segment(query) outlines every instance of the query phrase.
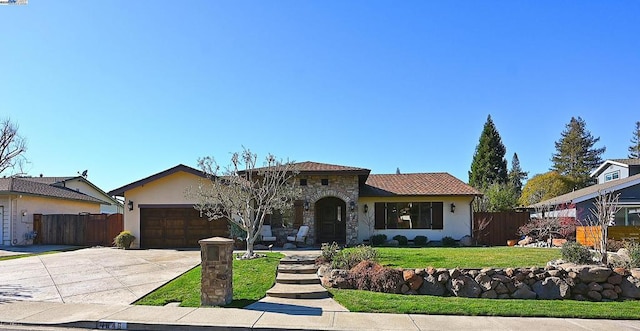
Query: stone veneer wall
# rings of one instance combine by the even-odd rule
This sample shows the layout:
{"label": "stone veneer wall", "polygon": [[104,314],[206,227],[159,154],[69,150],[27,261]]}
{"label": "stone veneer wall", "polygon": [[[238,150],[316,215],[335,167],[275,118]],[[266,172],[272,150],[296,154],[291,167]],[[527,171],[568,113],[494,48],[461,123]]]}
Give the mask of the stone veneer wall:
{"label": "stone veneer wall", "polygon": [[[302,186],[302,199],[309,202],[309,210],[304,210],[303,224],[308,225],[310,229],[307,242],[312,244],[316,242],[315,209],[315,203],[319,200],[326,197],[336,197],[342,199],[346,204],[346,241],[347,245],[353,245],[357,244],[357,235],[358,225],[357,210],[352,212],[349,208],[350,200],[357,204],[359,193],[358,175],[347,175],[343,176],[333,175],[318,175],[306,176],[302,173],[298,178],[307,178],[307,186]],[[328,179],[330,185],[321,185],[321,179]]]}

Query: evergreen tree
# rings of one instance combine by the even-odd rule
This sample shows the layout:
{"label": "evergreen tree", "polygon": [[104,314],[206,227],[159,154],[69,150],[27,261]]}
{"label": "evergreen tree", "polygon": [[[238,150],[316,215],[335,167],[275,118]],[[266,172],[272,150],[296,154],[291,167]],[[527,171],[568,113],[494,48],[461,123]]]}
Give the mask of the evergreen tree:
{"label": "evergreen tree", "polygon": [[565,129],[561,134],[561,139],[555,143],[556,153],[554,153],[551,160],[553,163],[552,170],[556,171],[560,174],[569,178],[575,185],[575,189],[583,188],[594,183],[594,180],[590,177],[590,173],[602,163],[601,155],[605,152],[606,147],[598,148],[593,147],[599,141],[600,137],[593,137],[586,127],[585,121],[581,117],[576,118],[572,117],[570,123],[567,124]]}
{"label": "evergreen tree", "polygon": [[507,182],[507,163],[504,157],[506,153],[506,149],[501,140],[501,138],[492,120],[490,114],[485,124],[475,151],[469,174],[469,184],[478,189],[483,190],[495,183],[502,184]]}
{"label": "evergreen tree", "polygon": [[631,141],[632,144],[629,146],[628,151],[629,151],[628,158],[639,159],[640,159],[640,121],[635,122],[635,128]]}
{"label": "evergreen tree", "polygon": [[396,174],[401,174],[399,167],[397,167],[396,172]]}
{"label": "evergreen tree", "polygon": [[514,153],[512,158],[511,167],[508,176],[510,185],[512,186],[516,195],[516,200],[520,197],[522,190],[523,183],[528,177],[528,172],[524,172],[521,168],[519,159],[517,153]]}

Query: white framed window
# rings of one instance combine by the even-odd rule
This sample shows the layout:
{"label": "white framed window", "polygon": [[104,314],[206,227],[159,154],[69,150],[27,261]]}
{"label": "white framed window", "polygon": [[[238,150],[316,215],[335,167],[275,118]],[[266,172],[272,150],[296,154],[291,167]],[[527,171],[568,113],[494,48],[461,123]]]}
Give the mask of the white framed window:
{"label": "white framed window", "polygon": [[617,179],[619,179],[620,174],[620,170],[604,174],[605,182]]}

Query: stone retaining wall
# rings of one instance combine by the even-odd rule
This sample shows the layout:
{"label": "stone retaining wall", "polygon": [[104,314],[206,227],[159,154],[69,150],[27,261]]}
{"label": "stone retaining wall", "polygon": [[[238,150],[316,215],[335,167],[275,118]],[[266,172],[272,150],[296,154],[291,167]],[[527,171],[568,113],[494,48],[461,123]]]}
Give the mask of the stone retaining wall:
{"label": "stone retaining wall", "polygon": [[[640,269],[635,269],[611,268],[589,265],[562,264],[555,266],[548,266],[544,268],[469,269],[426,268],[422,269],[394,269],[402,274],[397,283],[389,288],[395,288],[395,293],[415,295],[455,296],[473,298],[506,299],[565,299],[599,301],[610,301],[628,299],[640,299]],[[333,270],[325,267],[318,270],[324,286],[340,288],[356,288],[354,277],[364,277],[345,270]]]}

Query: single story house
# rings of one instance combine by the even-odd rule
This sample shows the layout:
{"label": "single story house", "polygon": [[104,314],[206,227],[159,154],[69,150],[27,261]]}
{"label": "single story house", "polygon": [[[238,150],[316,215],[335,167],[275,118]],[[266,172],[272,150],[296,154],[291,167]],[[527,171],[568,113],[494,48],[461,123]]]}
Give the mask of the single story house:
{"label": "single story house", "polygon": [[[456,239],[472,234],[472,201],[480,192],[447,173],[435,173],[370,175],[370,169],[313,162],[296,163],[299,173],[295,179],[302,189],[302,195],[291,210],[282,213],[274,212],[266,221],[278,236],[277,228],[294,229],[302,225],[310,226],[307,242],[313,244],[335,241],[342,244],[354,245],[367,239],[375,233],[384,233],[390,238],[398,234],[404,235],[411,240],[418,235],[425,235],[431,240],[439,240],[446,235]],[[195,187],[207,177],[199,170],[181,164],[174,167],[110,191],[109,195],[123,197],[125,201],[124,228],[132,232],[137,239],[133,247],[176,247],[197,246],[197,240],[205,237],[229,235],[228,225],[223,221],[207,222],[193,207],[194,201],[185,194],[188,187]]]}
{"label": "single story house", "polygon": [[557,210],[556,213],[562,213],[560,216],[573,217],[582,224],[587,224],[588,219],[592,216],[590,211],[593,207],[596,199],[601,191],[606,193],[613,192],[619,195],[619,205],[620,209],[616,214],[614,220],[614,226],[640,226],[640,160],[636,159],[617,159],[613,160],[606,160],[602,165],[592,172],[591,176],[598,178],[598,184],[593,185],[550,199],[540,202],[531,206],[534,208],[546,205],[555,207],[562,206],[563,210]]}
{"label": "single story house", "polygon": [[123,213],[124,207],[122,203],[89,181],[85,176],[54,177],[38,176],[40,177],[20,177],[23,179],[37,182],[57,187],[67,188],[93,197],[103,201],[100,207],[100,213],[109,214]]}
{"label": "single story house", "polygon": [[102,200],[66,187],[61,187],[22,177],[0,178],[0,245],[27,245],[32,243],[33,235],[33,214],[67,214],[90,213],[99,213],[101,205],[107,203]]}

